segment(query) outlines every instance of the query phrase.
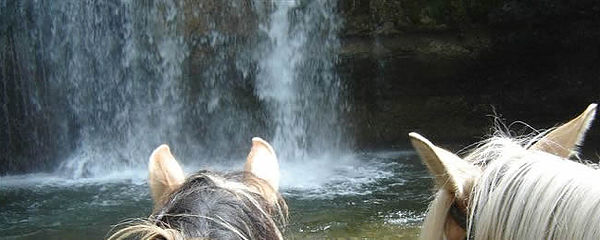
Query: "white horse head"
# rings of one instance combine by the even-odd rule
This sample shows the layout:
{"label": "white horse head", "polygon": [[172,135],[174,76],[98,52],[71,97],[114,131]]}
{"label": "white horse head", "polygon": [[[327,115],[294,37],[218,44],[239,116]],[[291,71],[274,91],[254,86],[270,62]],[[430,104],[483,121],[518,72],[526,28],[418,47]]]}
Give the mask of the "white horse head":
{"label": "white horse head", "polygon": [[463,158],[434,145],[428,140],[416,133],[409,133],[412,144],[429,170],[434,176],[438,190],[433,201],[430,205],[422,230],[421,238],[429,240],[450,239],[600,239],[600,173],[593,166],[567,160],[577,153],[577,147],[581,142],[594,117],[597,105],[592,103],[581,115],[554,130],[533,138],[525,139],[516,139],[500,136],[489,139]]}

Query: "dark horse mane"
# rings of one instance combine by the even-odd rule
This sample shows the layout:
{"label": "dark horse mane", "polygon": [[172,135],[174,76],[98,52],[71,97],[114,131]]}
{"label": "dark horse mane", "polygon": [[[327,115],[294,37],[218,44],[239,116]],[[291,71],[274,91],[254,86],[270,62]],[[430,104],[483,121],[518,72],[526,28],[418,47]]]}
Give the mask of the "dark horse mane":
{"label": "dark horse mane", "polygon": [[[154,213],[147,219],[120,230],[112,235],[109,239],[175,240],[184,239],[282,239],[282,234],[279,228],[286,223],[287,215],[287,206],[280,194],[276,191],[264,180],[247,171],[221,174],[209,171],[199,171],[186,179],[182,186],[170,194],[162,206],[155,207]],[[269,193],[275,199],[269,199]]]}

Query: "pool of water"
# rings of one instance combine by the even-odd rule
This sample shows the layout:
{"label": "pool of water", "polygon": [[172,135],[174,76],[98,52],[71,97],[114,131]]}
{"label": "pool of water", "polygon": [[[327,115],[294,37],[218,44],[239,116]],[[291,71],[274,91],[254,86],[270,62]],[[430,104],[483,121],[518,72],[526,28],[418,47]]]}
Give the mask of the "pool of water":
{"label": "pool of water", "polygon": [[[282,164],[282,192],[290,208],[290,222],[285,231],[287,239],[416,239],[430,195],[432,182],[424,167],[413,152],[403,151],[356,153],[352,161],[331,161],[292,165]],[[0,177],[0,239],[103,239],[114,225],[129,219],[147,217],[150,213],[152,205],[144,173],[124,172],[101,178],[73,180],[42,174]]]}

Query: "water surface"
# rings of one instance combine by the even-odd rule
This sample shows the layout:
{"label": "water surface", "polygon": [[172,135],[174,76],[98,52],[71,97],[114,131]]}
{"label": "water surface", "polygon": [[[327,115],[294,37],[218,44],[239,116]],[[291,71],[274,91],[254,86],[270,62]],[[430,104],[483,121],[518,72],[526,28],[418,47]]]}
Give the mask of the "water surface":
{"label": "water surface", "polygon": [[[315,165],[307,164],[303,167],[282,164],[282,192],[288,203],[290,210],[290,223],[285,232],[287,239],[416,239],[426,206],[430,196],[431,180],[424,168],[413,152],[398,151],[356,154],[353,161],[339,160],[340,166],[330,166],[327,170],[309,171]],[[0,185],[0,236],[4,239],[103,239],[114,225],[129,219],[147,217],[150,213],[152,205],[144,172],[124,172],[103,178],[70,180],[49,175],[38,174],[2,177]],[[337,161],[328,161],[328,165]],[[304,181],[298,176],[305,176]]]}

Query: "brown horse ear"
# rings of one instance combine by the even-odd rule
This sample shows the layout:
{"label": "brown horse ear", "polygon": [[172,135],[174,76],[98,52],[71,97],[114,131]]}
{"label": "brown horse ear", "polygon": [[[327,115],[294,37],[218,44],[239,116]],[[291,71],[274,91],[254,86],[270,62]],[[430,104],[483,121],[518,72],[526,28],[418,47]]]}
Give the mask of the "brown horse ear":
{"label": "brown horse ear", "polygon": [[416,133],[412,132],[409,137],[413,146],[424,163],[432,175],[434,175],[437,186],[444,188],[459,197],[466,197],[467,193],[474,181],[479,175],[481,170],[473,165],[462,159],[456,155],[444,149],[438,147],[422,136]]}
{"label": "brown horse ear", "polygon": [[149,159],[149,183],[155,208],[164,204],[165,198],[172,192],[180,187],[185,182],[185,177],[182,169],[171,153],[169,147],[164,144],[154,150]]}
{"label": "brown horse ear", "polygon": [[596,112],[597,104],[590,104],[585,111],[575,118],[568,122],[560,126],[547,134],[530,147],[529,149],[544,151],[564,158],[567,158],[577,153],[577,146],[580,145],[584,138],[585,134],[589,128]]}
{"label": "brown horse ear", "polygon": [[279,187],[279,183],[280,175],[278,161],[275,152],[269,143],[262,139],[255,136],[252,140],[252,146],[247,158],[244,168],[245,171],[250,172],[262,179],[265,180],[277,191]]}

